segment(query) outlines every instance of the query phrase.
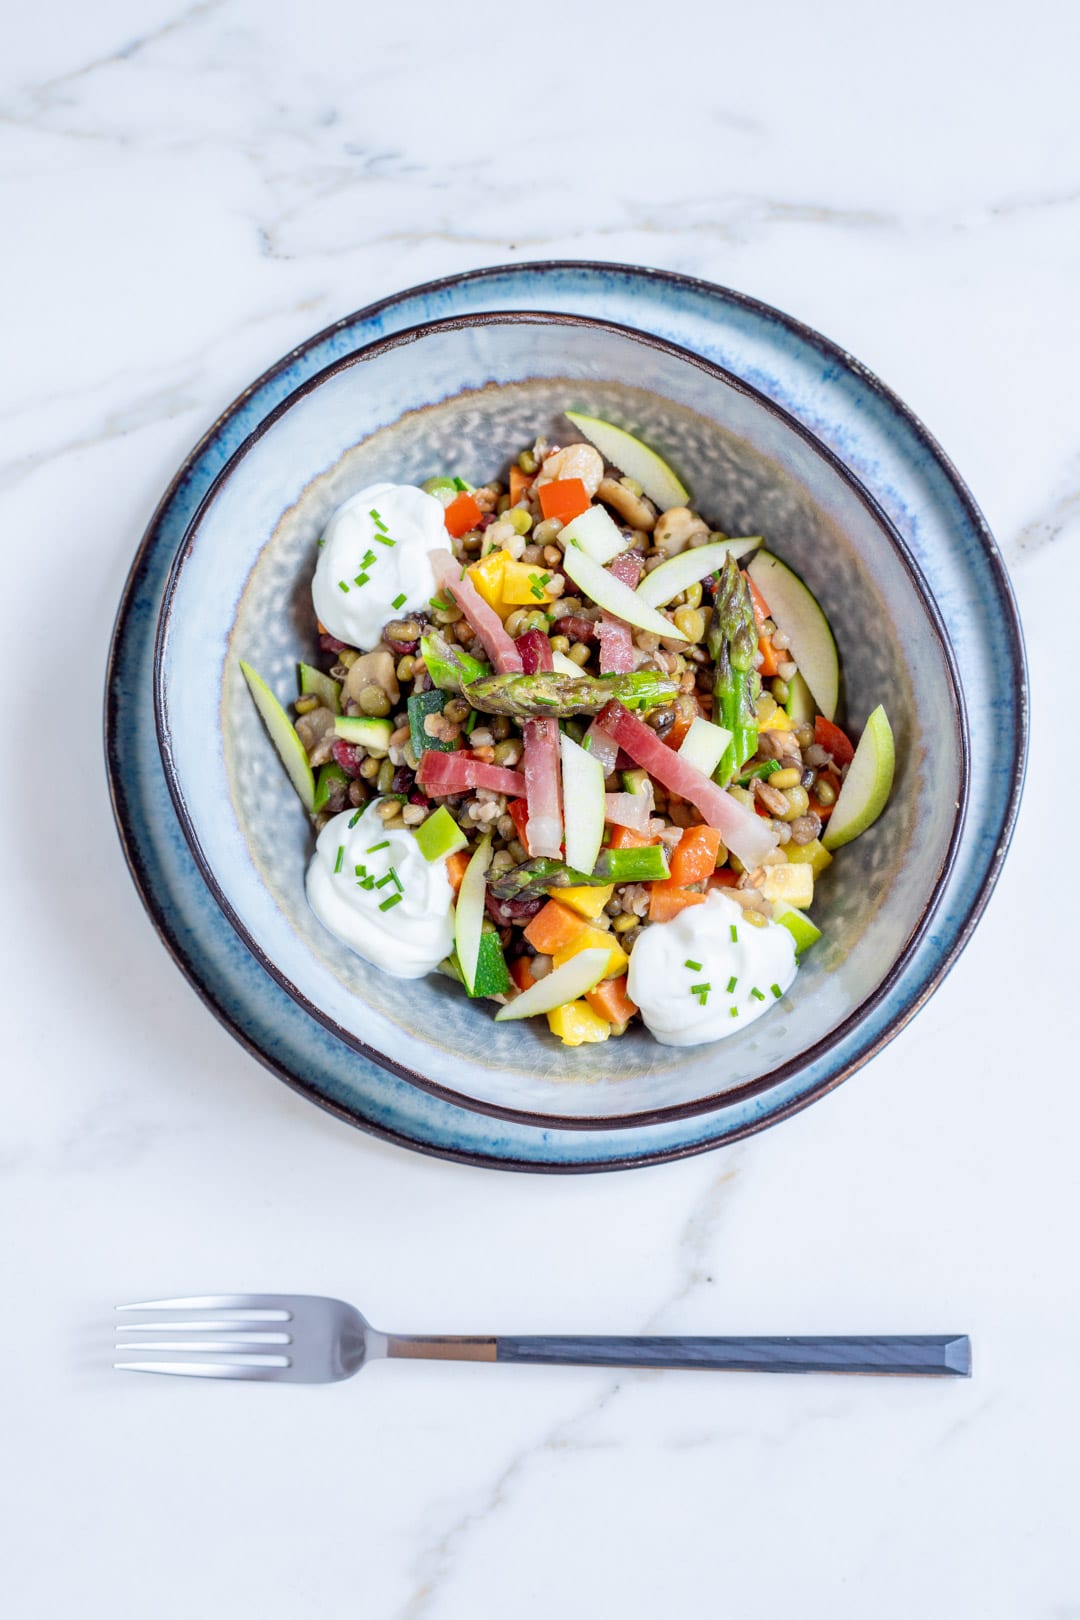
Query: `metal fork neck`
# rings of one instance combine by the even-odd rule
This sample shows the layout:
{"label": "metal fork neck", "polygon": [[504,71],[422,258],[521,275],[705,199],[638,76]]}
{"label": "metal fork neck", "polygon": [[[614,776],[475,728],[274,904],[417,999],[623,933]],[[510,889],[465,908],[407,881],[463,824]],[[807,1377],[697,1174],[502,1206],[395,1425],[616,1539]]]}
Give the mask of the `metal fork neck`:
{"label": "metal fork neck", "polygon": [[385,1334],[385,1355],[392,1359],[415,1359],[493,1362],[497,1359],[497,1340],[493,1337],[467,1336],[441,1336]]}

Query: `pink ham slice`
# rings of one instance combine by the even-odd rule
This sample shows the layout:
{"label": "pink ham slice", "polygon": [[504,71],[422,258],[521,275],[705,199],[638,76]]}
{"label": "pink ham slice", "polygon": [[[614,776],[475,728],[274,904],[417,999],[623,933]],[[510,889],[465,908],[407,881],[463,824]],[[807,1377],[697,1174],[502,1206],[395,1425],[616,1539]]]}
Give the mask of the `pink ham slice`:
{"label": "pink ham slice", "polygon": [[522,773],[475,759],[463,752],[450,753],[429,749],[422,753],[416,775],[416,781],[429,797],[438,797],[461,793],[478,788],[483,788],[512,797],[521,797],[526,791],[525,778]]}
{"label": "pink ham slice", "polygon": [[462,577],[463,566],[447,550],[436,550],[429,554],[436,581],[440,588],[449,591],[484,646],[495,670],[500,673],[521,671],[522,664],[515,641],[508,635],[499,616],[479,595],[467,574]]}
{"label": "pink ham slice", "polygon": [[[621,620],[605,612],[600,619],[599,656],[601,673],[627,673],[635,668],[635,657],[631,627]],[[632,589],[637,589],[643,563],[634,551],[626,551],[615,557],[610,565],[610,573]]]}
{"label": "pink ham slice", "polygon": [[618,743],[600,724],[599,716],[592,721],[586,732],[583,744],[599,761],[606,776],[616,769],[619,747]]}
{"label": "pink ham slice", "polygon": [[619,702],[611,701],[597,718],[624,750],[659,783],[696,806],[710,826],[718,829],[727,846],[748,869],[756,868],[777,845],[778,837],[755,812],[749,810],[662,742],[654,731],[635,717]]}
{"label": "pink ham slice", "polygon": [[[526,841],[529,855],[560,859],[563,841],[559,733],[558,722],[553,719],[530,719],[523,724],[525,787],[528,811]],[[539,630],[530,630],[518,638],[515,646],[525,673],[550,672],[553,667],[550,644],[546,636]]]}

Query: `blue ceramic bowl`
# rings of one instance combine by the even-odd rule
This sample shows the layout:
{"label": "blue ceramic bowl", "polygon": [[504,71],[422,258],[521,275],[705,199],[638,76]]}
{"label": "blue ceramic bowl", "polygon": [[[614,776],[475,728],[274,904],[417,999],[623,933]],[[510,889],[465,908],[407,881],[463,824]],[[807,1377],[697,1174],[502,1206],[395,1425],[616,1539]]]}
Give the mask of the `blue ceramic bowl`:
{"label": "blue ceramic bowl", "polygon": [[[874,501],[832,454],[775,404],[711,362],[638,331],[566,315],[502,313],[435,322],[370,345],[314,376],[271,413],[224,467],[191,523],[174,565],[162,610],[155,671],[155,707],[166,775],[185,834],[217,903],[262,965],[312,1015],[353,1047],[413,1083],[478,1110],[531,1123],[608,1129],[705,1111],[778,1084],[852,1034],[879,1006],[932,918],[959,837],[966,800],[966,731],[962,695],[934,604],[904,543]],[[316,652],[309,589],[318,539],[331,512],[352,493],[378,478],[413,483],[449,469],[485,481],[538,432],[565,443],[569,407],[625,424],[672,462],[709,520],[731,532],[757,532],[807,580],[834,624],[844,669],[847,720],[857,733],[874,704],[885,701],[896,733],[898,772],[889,808],[872,830],[840,853],[821,882],[814,914],[826,937],[806,958],[791,992],[772,1014],[716,1046],[663,1048],[641,1030],[600,1046],[565,1048],[540,1021],[498,1026],[447,980],[399,981],[367,965],[324,930],[305,904],[304,877],[312,833],[247,694],[238,661],[251,661],[286,701],[295,693],[295,662]]]}

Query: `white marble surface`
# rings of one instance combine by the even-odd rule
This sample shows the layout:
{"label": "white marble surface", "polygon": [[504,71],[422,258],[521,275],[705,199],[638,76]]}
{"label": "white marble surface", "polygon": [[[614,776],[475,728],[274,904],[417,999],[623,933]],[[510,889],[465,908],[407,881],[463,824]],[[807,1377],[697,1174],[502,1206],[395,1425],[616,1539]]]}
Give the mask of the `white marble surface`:
{"label": "white marble surface", "polygon": [[[574,22],[530,8],[229,0],[62,0],[9,18],[1,69],[4,336],[0,460],[7,587],[0,598],[14,734],[4,762],[4,1104],[0,1133],[0,1612],[14,1620],[133,1615],[402,1620],[721,1613],[745,1620],[895,1620],[912,1615],[1048,1620],[1080,1616],[1077,1553],[1076,1063],[1070,1059],[1077,782],[1071,687],[1080,530],[1078,13],[1071,3],[753,6],[625,3]],[[977,938],[929,1008],[868,1070],[802,1116],[732,1150],[637,1174],[567,1180],[493,1175],[411,1157],[348,1130],[277,1086],[203,1011],[156,942],[126,876],[106,805],[99,739],[100,687],[110,621],[137,538],[171,472],[206,424],[253,375],[318,326],[382,293],[463,267],[546,256],[606,257],[696,272],[774,301],[845,344],[899,390],[954,455],[1001,539],[1028,625],[1034,694],[1034,763],[1014,854]],[[970,1330],[978,1359],[970,1384],[384,1366],[341,1388],[285,1391],[126,1378],[107,1370],[113,1301],[221,1286],[304,1288],[355,1297],[376,1321],[404,1329],[662,1331]]]}

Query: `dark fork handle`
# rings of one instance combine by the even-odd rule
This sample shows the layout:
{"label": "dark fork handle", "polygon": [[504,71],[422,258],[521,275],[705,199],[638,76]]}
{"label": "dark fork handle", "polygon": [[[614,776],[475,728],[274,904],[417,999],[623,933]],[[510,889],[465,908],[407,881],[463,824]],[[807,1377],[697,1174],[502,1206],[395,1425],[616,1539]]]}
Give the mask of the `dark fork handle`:
{"label": "dark fork handle", "polygon": [[502,1362],[587,1365],[668,1369],[691,1368],[790,1373],[818,1372],[936,1376],[971,1376],[971,1343],[966,1335],[915,1336],[799,1337],[517,1337],[497,1336],[495,1360]]}

